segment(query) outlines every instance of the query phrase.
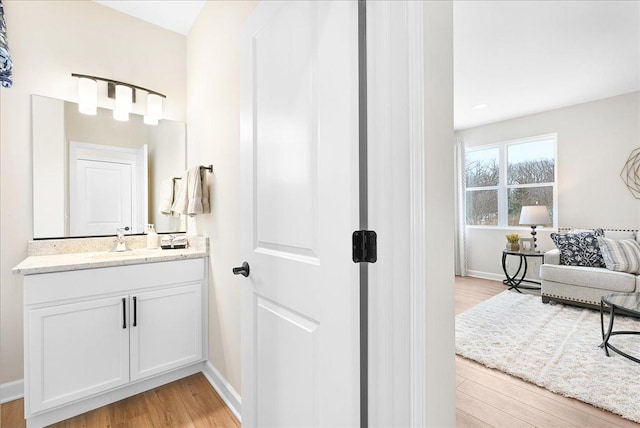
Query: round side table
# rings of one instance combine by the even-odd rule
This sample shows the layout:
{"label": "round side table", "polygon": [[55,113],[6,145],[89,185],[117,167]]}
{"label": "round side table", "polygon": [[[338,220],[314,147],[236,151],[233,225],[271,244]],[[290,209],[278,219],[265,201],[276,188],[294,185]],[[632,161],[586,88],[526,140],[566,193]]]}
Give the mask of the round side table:
{"label": "round side table", "polygon": [[[507,285],[509,290],[513,289],[520,293],[521,293],[520,289],[529,289],[540,290],[541,282],[525,279],[528,266],[527,258],[542,258],[542,263],[544,263],[544,253],[540,252],[527,252],[503,250],[502,257],[502,266],[506,279],[503,280],[503,284]],[[509,275],[506,265],[507,256],[512,256],[519,257],[519,263],[517,271],[514,275]],[[537,286],[528,286],[520,285],[523,283],[537,284]]]}

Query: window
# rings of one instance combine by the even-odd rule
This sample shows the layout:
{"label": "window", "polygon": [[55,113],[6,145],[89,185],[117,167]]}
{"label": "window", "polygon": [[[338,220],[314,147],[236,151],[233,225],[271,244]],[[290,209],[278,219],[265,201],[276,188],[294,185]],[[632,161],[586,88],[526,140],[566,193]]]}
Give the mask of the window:
{"label": "window", "polygon": [[520,212],[523,205],[547,205],[551,222],[543,226],[555,226],[556,186],[555,180],[556,172],[555,158],[556,144],[556,135],[545,136],[467,149],[465,156],[466,190],[466,224],[476,226],[490,226],[513,227],[519,226]]}

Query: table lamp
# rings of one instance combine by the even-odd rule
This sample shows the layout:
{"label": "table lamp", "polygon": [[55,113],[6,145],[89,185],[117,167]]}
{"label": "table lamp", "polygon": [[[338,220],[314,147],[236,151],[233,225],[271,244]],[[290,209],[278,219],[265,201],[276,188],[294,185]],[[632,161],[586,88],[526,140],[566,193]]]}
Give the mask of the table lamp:
{"label": "table lamp", "polygon": [[519,223],[521,225],[530,225],[532,230],[531,229],[531,234],[533,239],[534,245],[534,251],[537,247],[536,242],[537,241],[536,234],[536,230],[535,230],[538,225],[542,225],[550,223],[550,220],[546,206],[535,205],[533,206],[523,206],[521,212]]}

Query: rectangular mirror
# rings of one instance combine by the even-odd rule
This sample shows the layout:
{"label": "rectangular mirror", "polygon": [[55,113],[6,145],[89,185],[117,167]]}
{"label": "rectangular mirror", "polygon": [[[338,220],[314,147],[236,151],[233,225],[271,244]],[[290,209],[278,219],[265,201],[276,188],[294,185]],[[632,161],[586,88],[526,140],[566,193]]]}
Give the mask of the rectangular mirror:
{"label": "rectangular mirror", "polygon": [[154,224],[158,233],[185,232],[185,218],[161,214],[158,209],[163,181],[165,192],[168,183],[181,176],[186,167],[186,124],[162,119],[157,126],[143,124],[143,116],[131,114],[129,121],[115,121],[110,109],[99,108],[96,116],[80,114],[76,103],[41,96],[33,95],[32,101],[33,200],[34,239],[67,237],[115,235],[117,227],[130,227],[129,234],[143,233],[148,223]]}

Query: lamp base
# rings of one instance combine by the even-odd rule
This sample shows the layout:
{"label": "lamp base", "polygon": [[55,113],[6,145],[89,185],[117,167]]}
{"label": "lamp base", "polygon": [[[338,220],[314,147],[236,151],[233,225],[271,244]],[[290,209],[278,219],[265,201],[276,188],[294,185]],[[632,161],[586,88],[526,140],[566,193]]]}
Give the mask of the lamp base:
{"label": "lamp base", "polygon": [[536,240],[537,242],[536,233],[537,235],[536,229],[537,225],[531,225],[531,234],[533,241],[533,246],[534,252],[537,248],[537,247]]}

